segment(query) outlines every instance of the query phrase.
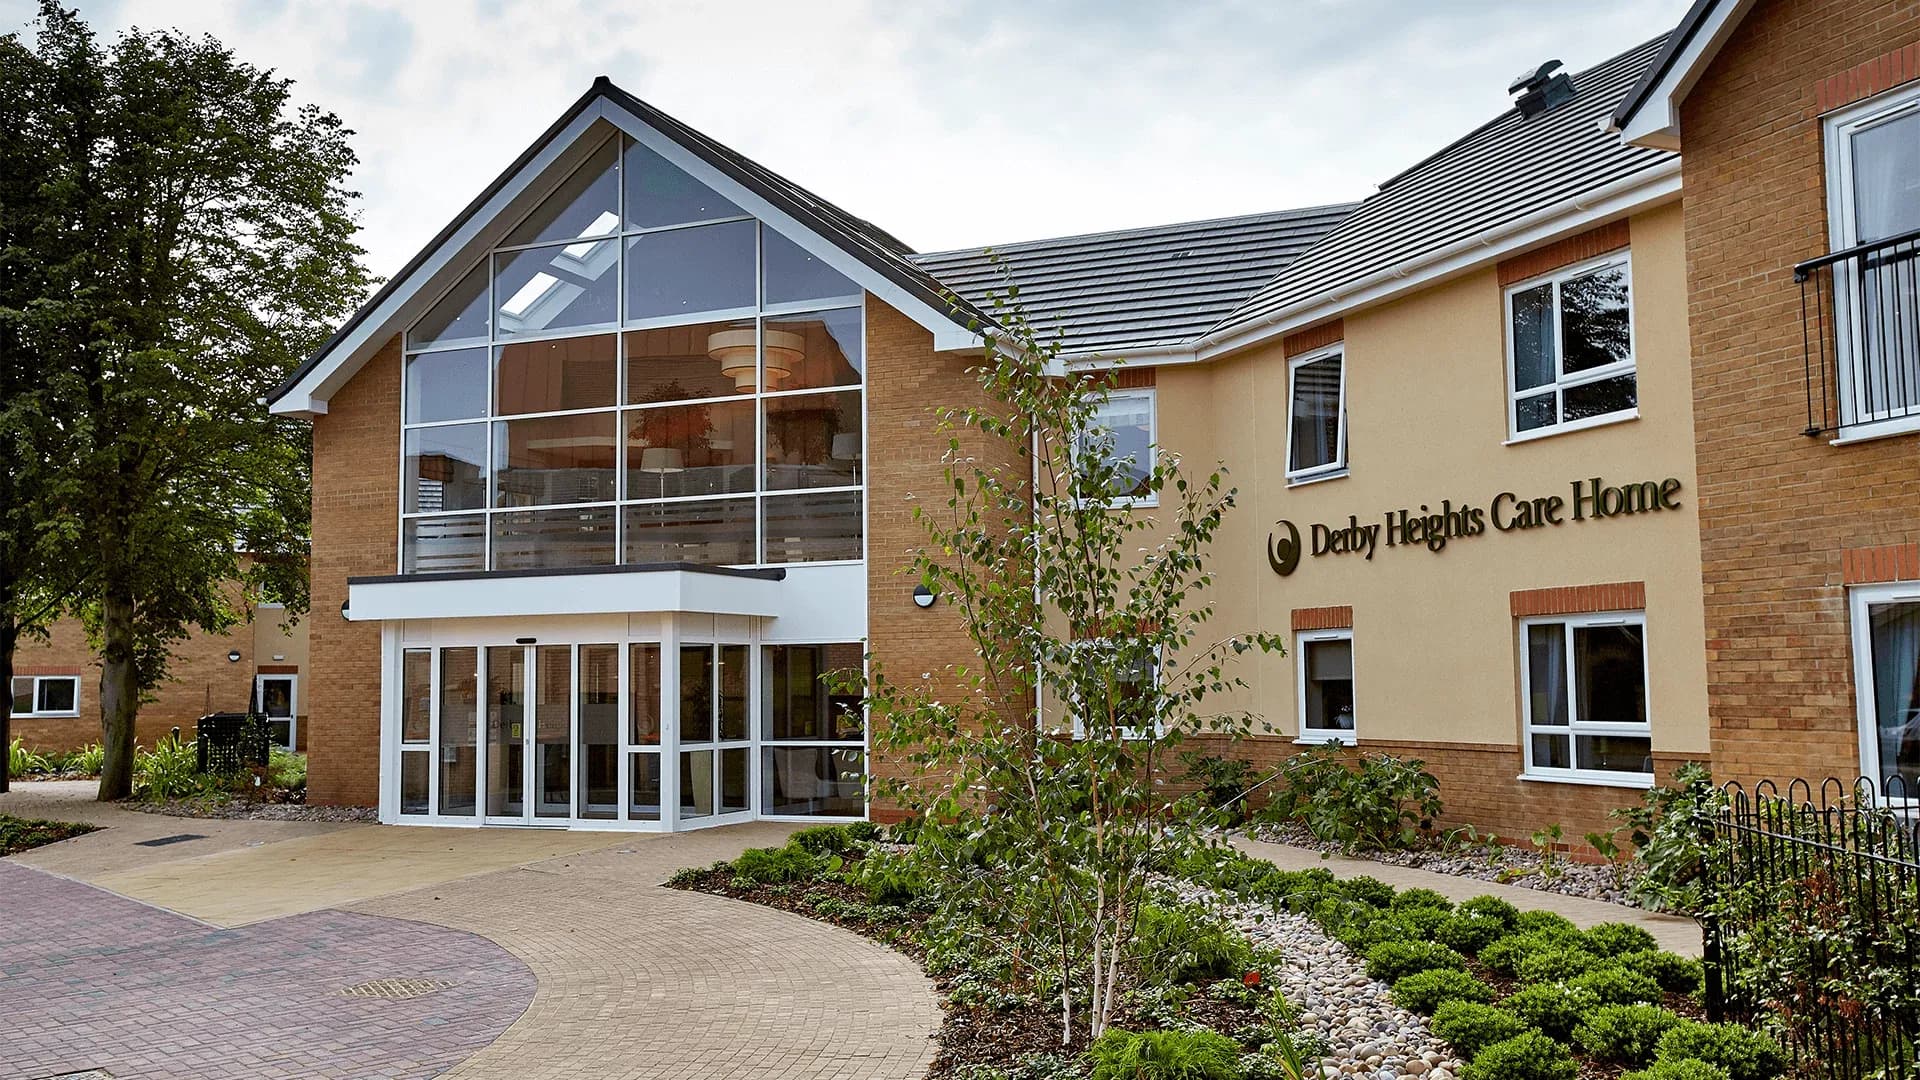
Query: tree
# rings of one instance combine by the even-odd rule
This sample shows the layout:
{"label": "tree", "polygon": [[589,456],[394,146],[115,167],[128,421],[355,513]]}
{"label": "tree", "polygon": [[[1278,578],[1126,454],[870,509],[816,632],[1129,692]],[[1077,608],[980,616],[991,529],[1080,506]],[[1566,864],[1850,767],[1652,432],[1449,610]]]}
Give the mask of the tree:
{"label": "tree", "polygon": [[232,625],[255,598],[268,596],[304,610],[309,448],[306,425],[268,415],[261,400],[350,310],[367,288],[345,182],[356,161],[341,120],[312,106],[291,106],[290,82],[244,63],[216,41],[169,31],[130,31],[105,48],[76,14],[44,0],[32,50],[10,39],[9,50],[30,55],[34,77],[58,88],[22,119],[56,148],[45,168],[44,227],[80,250],[70,259],[46,258],[48,315],[27,343],[46,369],[44,408],[67,428],[58,468],[78,543],[67,556],[87,571],[80,608],[102,663],[100,695],[105,756],[99,797],[119,798],[130,792],[135,718],[142,698],[166,678],[172,646],[193,631],[218,632]]}
{"label": "tree", "polygon": [[[873,661],[864,684],[879,758],[912,767],[913,778],[876,781],[876,790],[929,822],[945,823],[918,846],[943,880],[937,926],[973,936],[972,947],[994,953],[1038,991],[1060,1000],[1063,1044],[1104,1031],[1129,967],[1142,959],[1136,933],[1151,870],[1204,844],[1204,815],[1170,793],[1167,783],[1177,747],[1195,732],[1245,735],[1255,722],[1246,712],[1210,712],[1210,699],[1244,688],[1229,668],[1244,652],[1280,649],[1278,636],[1259,632],[1209,639],[1207,551],[1235,497],[1221,468],[1193,481],[1175,454],[1160,451],[1150,469],[1114,457],[1115,437],[1096,418],[1114,383],[1111,374],[1061,377],[1058,344],[1040,343],[1014,299],[1001,298],[978,377],[992,407],[939,410],[948,438],[943,499],[913,510],[929,541],[911,558],[910,570],[959,612],[979,658],[946,673],[961,691],[942,695],[930,673],[902,680]],[[1005,448],[1008,466],[987,466],[963,451],[962,430]],[[1152,513],[1118,510],[1113,497],[1137,491],[1158,498]]]}

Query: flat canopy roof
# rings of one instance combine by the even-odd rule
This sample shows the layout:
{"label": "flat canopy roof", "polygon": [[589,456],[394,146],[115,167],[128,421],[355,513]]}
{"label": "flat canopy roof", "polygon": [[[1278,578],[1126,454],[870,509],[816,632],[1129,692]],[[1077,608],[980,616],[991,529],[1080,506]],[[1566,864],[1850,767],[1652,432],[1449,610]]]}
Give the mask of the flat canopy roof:
{"label": "flat canopy roof", "polygon": [[492,571],[358,577],[348,579],[349,599],[342,616],[355,623],[388,620],[633,613],[687,613],[776,617],[781,614],[785,569],[740,569],[680,563],[552,570]]}

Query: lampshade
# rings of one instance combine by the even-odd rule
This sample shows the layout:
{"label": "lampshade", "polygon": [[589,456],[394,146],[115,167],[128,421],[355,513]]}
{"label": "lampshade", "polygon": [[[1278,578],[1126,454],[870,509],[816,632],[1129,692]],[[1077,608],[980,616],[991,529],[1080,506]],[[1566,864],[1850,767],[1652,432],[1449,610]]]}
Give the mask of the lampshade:
{"label": "lampshade", "polygon": [[[714,332],[708,339],[708,355],[720,364],[721,373],[735,381],[737,392],[748,393],[755,391],[758,383],[755,352],[755,331],[751,328],[737,328]],[[791,331],[768,329],[764,331],[766,388],[775,389],[804,357],[804,337]]]}
{"label": "lampshade", "polygon": [[855,461],[861,457],[861,435],[857,432],[838,433],[833,436],[831,448],[831,456],[834,460],[847,461]]}
{"label": "lampshade", "polygon": [[682,471],[684,467],[684,455],[680,449],[668,447],[646,447],[641,450],[639,465],[640,471],[652,473],[670,473]]}

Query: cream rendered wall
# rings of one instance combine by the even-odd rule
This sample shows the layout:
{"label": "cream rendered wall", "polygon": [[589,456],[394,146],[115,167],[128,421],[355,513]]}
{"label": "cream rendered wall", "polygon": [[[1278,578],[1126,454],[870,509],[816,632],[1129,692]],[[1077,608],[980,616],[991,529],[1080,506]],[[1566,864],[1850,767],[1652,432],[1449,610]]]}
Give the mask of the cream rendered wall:
{"label": "cream rendered wall", "polygon": [[[1703,612],[1697,522],[1681,214],[1676,203],[1637,215],[1630,222],[1633,324],[1640,404],[1639,419],[1507,446],[1503,294],[1492,266],[1345,319],[1350,476],[1289,488],[1285,479],[1287,365],[1280,342],[1208,365],[1162,368],[1158,374],[1159,439],[1196,470],[1224,461],[1242,495],[1214,551],[1219,632],[1255,627],[1289,635],[1293,608],[1347,605],[1353,607],[1357,727],[1360,740],[1518,744],[1520,725],[1517,625],[1508,605],[1512,590],[1636,581],[1646,582],[1650,714],[1656,753],[1704,755],[1708,749]],[[1598,476],[1613,484],[1677,477],[1681,510],[1579,523],[1451,540],[1442,552],[1381,546],[1369,563],[1357,555],[1304,556],[1290,578],[1268,568],[1265,539],[1276,519],[1291,519],[1307,537],[1310,522],[1380,521],[1386,511],[1452,502],[1486,508],[1497,493],[1570,496],[1570,481]],[[1252,689],[1243,703],[1287,735],[1296,732],[1295,657],[1265,657],[1242,665]]]}

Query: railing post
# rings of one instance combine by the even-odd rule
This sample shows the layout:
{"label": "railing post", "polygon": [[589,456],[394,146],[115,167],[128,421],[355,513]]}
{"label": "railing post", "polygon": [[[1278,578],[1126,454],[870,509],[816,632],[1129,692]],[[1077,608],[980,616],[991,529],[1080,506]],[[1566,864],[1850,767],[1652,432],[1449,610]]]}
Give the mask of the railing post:
{"label": "railing post", "polygon": [[1703,931],[1703,998],[1708,1020],[1714,1022],[1723,1021],[1726,1010],[1725,991],[1721,961],[1720,925],[1716,877],[1720,855],[1716,814],[1709,806],[1717,800],[1703,800],[1694,806],[1695,819],[1694,826],[1701,845],[1701,901],[1697,917]]}

